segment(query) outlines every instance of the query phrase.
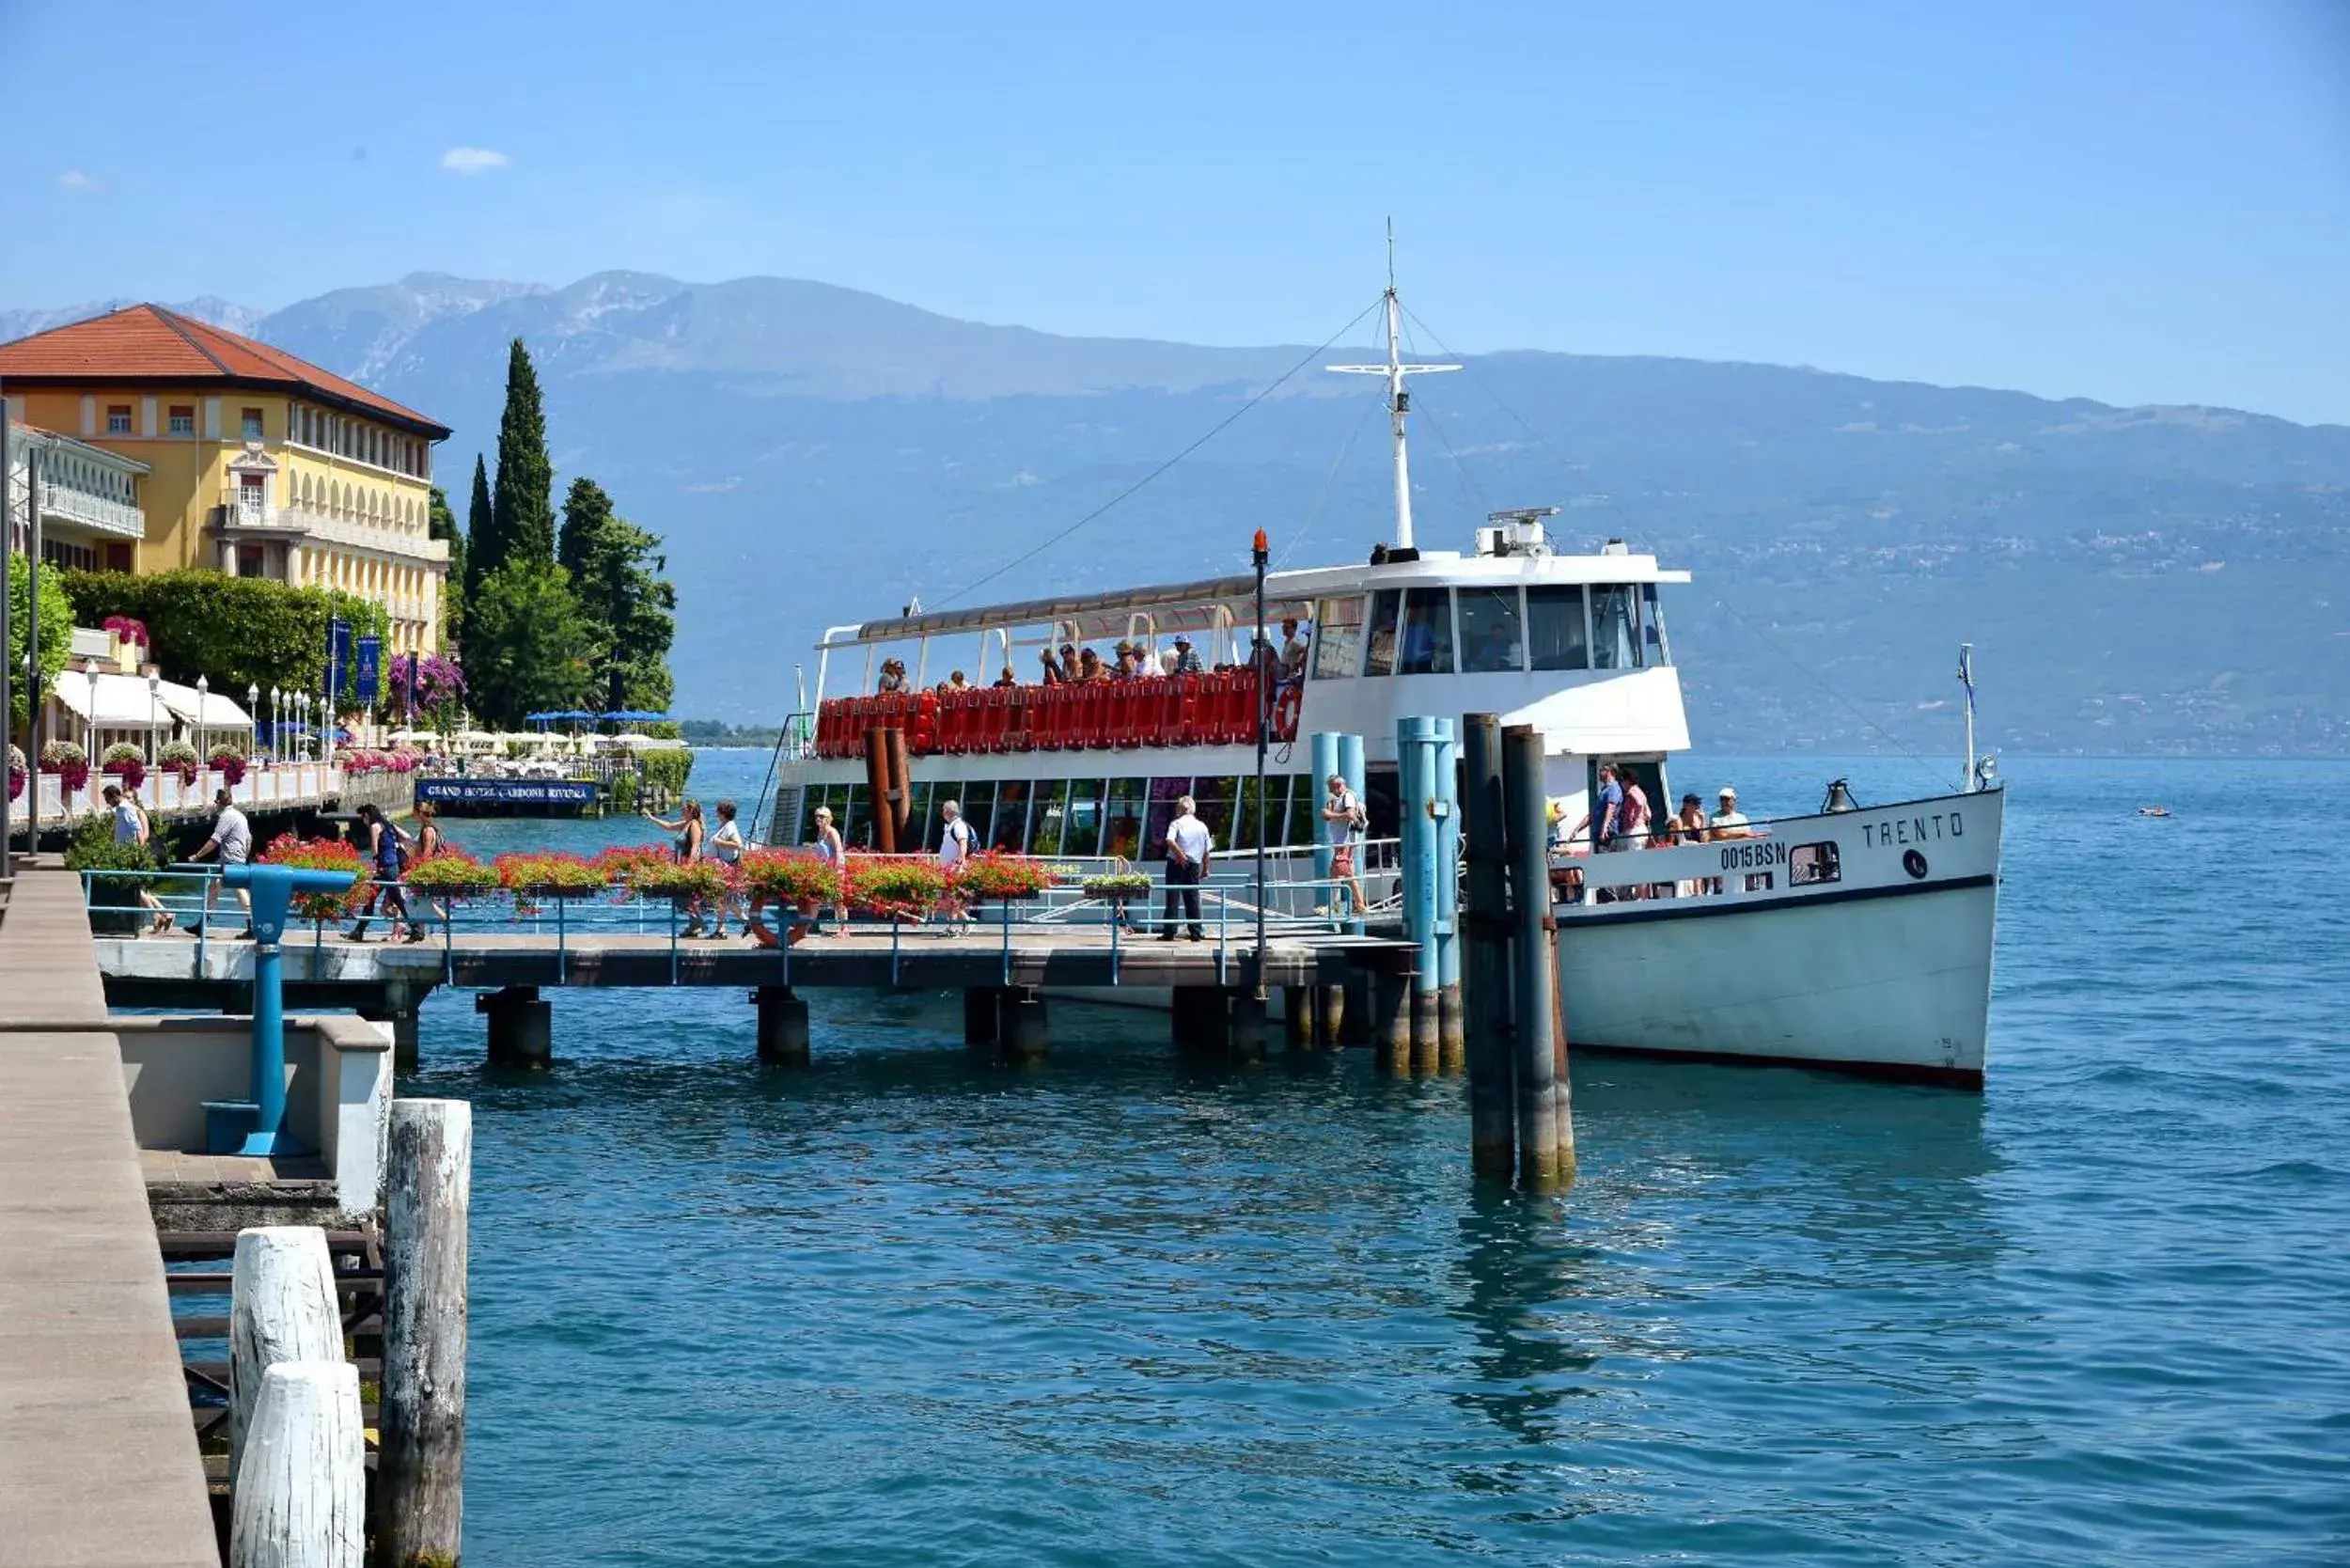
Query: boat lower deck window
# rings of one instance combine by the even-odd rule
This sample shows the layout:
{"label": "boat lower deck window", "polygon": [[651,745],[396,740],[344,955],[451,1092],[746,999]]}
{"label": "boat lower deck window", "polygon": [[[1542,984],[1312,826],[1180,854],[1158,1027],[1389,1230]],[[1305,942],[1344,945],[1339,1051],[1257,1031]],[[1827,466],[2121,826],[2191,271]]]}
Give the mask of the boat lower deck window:
{"label": "boat lower deck window", "polygon": [[1458,589],[1462,666],[1468,673],[1512,672],[1524,668],[1524,637],[1518,588],[1465,588]]}
{"label": "boat lower deck window", "polygon": [[1590,667],[1588,627],[1585,620],[1585,590],[1578,585],[1540,585],[1527,588],[1528,609],[1527,623],[1532,668],[1537,671],[1580,670]]}
{"label": "boat lower deck window", "polygon": [[1311,672],[1315,680],[1355,676],[1361,673],[1364,602],[1358,595],[1342,598],[1325,598],[1318,602],[1313,626],[1314,649]]}
{"label": "boat lower deck window", "polygon": [[1364,671],[1369,676],[1387,676],[1395,672],[1398,630],[1402,596],[1401,589],[1386,589],[1372,594]]}
{"label": "boat lower deck window", "polygon": [[1834,839],[1793,846],[1789,857],[1789,881],[1791,886],[1834,884],[1841,880],[1840,850]]}

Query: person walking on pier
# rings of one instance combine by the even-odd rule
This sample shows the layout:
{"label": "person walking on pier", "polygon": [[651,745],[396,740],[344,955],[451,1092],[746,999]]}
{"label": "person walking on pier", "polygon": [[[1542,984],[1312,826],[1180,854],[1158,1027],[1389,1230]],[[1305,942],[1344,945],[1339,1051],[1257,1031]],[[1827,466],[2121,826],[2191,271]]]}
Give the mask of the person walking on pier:
{"label": "person walking on pier", "polygon": [[1320,813],[1329,826],[1329,839],[1332,850],[1331,877],[1342,885],[1351,902],[1350,917],[1360,919],[1368,904],[1358,872],[1356,840],[1365,824],[1365,811],[1359,796],[1350,789],[1342,774],[1333,773],[1326,781],[1328,793]]}
{"label": "person walking on pier", "polygon": [[[148,857],[151,864],[151,825],[142,805],[134,795],[127,796],[118,785],[110,783],[103,789],[103,798],[113,816],[113,840],[116,845],[133,844],[149,851]],[[141,904],[154,915],[147,929],[152,933],[161,933],[173,928],[173,917],[149,888],[142,883],[136,891]]]}
{"label": "person walking on pier", "polygon": [[[649,809],[642,814],[664,831],[678,834],[674,847],[676,860],[682,864],[692,864],[703,859],[705,827],[701,807],[697,799],[688,798],[684,803],[681,818],[673,822],[662,819]],[[702,936],[700,900],[695,899],[687,903],[688,924],[680,934],[682,938],[697,938]]]}
{"label": "person walking on pier", "polygon": [[364,942],[368,926],[377,913],[380,902],[384,915],[391,923],[391,939],[400,941],[404,933],[409,941],[422,941],[422,933],[416,929],[400,879],[404,860],[404,836],[372,801],[360,806],[358,815],[368,833],[363,852],[374,874],[366,902],[352,929],[344,933],[346,941]]}
{"label": "person walking on pier", "polygon": [[[218,809],[214,829],[206,842],[188,858],[194,863],[216,856],[223,867],[246,864],[250,859],[252,845],[251,828],[243,813],[234,806],[231,789],[224,785],[216,791],[215,805]],[[252,935],[250,898],[244,887],[230,889],[245,915],[247,922],[241,937]],[[204,922],[208,927],[213,902],[223,884],[217,878],[207,885]]]}
{"label": "person walking on pier", "polygon": [[1213,847],[1212,831],[1196,816],[1196,802],[1190,794],[1179,797],[1177,813],[1166,837],[1167,861],[1165,902],[1160,940],[1174,941],[1180,907],[1188,928],[1191,941],[1204,941],[1200,892]]}
{"label": "person walking on pier", "polygon": [[743,896],[739,884],[734,879],[746,843],[737,820],[736,802],[722,799],[715,807],[719,823],[710,839],[710,855],[722,868],[729,879],[728,888],[719,897],[714,937],[723,941],[728,936],[728,916],[730,909],[736,912],[744,930],[748,931],[749,921],[747,912],[742,905]]}
{"label": "person walking on pier", "polygon": [[963,934],[967,928],[966,913],[956,877],[957,869],[969,859],[977,847],[974,830],[962,817],[959,800],[949,799],[940,805],[942,826],[938,861],[948,881],[941,902],[949,937]]}
{"label": "person walking on pier", "polygon": [[827,905],[834,911],[837,922],[835,934],[845,933],[848,913],[842,879],[845,874],[845,845],[828,807],[819,806],[814,812],[815,837],[814,852],[819,859],[825,863],[834,880],[837,899],[818,903],[813,930],[816,934],[824,934],[822,922]]}

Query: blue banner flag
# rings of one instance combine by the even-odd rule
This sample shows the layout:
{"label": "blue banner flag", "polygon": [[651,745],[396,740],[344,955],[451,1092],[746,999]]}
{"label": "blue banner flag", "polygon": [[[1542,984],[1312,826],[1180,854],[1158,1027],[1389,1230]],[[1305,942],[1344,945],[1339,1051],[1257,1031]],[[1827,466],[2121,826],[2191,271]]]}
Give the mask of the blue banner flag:
{"label": "blue banner flag", "polygon": [[381,645],[379,636],[366,635],[358,638],[355,647],[355,698],[362,706],[371,706],[377,701],[379,694]]}
{"label": "blue banner flag", "polygon": [[351,665],[352,646],[352,629],[348,622],[338,617],[330,619],[326,691],[334,698],[339,698]]}

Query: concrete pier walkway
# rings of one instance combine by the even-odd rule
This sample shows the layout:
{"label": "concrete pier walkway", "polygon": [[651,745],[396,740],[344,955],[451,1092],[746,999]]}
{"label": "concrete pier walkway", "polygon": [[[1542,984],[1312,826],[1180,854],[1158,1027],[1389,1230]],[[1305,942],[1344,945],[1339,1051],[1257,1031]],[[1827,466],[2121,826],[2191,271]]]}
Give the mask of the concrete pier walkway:
{"label": "concrete pier walkway", "polygon": [[115,1035],[107,1028],[104,996],[76,875],[22,868],[0,905],[0,1568],[216,1567],[215,1535]]}

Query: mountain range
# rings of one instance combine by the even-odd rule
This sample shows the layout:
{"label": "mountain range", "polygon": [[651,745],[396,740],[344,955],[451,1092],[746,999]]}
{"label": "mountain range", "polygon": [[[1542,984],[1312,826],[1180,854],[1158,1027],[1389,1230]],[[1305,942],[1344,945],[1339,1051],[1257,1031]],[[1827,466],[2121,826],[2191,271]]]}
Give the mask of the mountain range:
{"label": "mountain range", "polygon": [[[1622,538],[1697,574],[1667,603],[1698,742],[1708,750],[1917,751],[1943,767],[1959,750],[1955,645],[1974,642],[1985,743],[2015,751],[2267,755],[2350,753],[2350,431],[2207,407],[2128,407],[1750,364],[1507,351],[1466,357],[1466,373],[1415,382],[1414,506],[1423,546],[1463,549],[1488,510],[1550,504],[1561,549]],[[773,277],[702,284],[613,271],[560,288],[421,274],[257,313],[213,298],[179,306],[364,382],[453,426],[435,468],[461,510],[475,451],[494,447],[508,340],[525,338],[540,367],[558,480],[592,473],[632,518],[664,535],[682,605],[676,666],[681,712],[736,720],[772,719],[794,705],[794,675],[822,626],[890,613],[916,597],[931,607],[1238,570],[1260,525],[1291,566],[1358,558],[1389,530],[1389,479],[1376,380],[1322,374],[1323,362],[1377,357],[1366,333],[1326,352],[1076,337],[957,321],[847,288]],[[0,310],[0,340],[109,307],[111,301],[61,310]],[[1134,490],[1013,570],[989,575]]]}

